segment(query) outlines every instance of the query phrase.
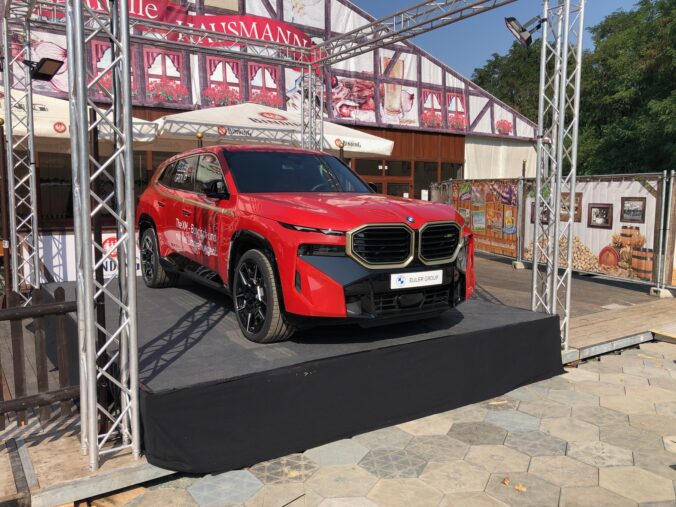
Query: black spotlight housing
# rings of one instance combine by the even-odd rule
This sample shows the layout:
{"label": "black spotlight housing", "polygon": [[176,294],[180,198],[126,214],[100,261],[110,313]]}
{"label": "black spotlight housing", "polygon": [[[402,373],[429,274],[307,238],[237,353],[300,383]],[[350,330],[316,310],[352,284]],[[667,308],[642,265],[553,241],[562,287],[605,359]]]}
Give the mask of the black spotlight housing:
{"label": "black spotlight housing", "polygon": [[47,58],[43,58],[36,63],[25,59],[23,63],[29,67],[29,74],[32,80],[39,81],[51,81],[54,76],[59,72],[64,63],[63,61]]}
{"label": "black spotlight housing", "polygon": [[532,42],[532,36],[542,26],[542,20],[539,16],[530,20],[523,26],[515,17],[505,17],[505,24],[507,28],[514,36],[519,43],[525,47],[529,47]]}

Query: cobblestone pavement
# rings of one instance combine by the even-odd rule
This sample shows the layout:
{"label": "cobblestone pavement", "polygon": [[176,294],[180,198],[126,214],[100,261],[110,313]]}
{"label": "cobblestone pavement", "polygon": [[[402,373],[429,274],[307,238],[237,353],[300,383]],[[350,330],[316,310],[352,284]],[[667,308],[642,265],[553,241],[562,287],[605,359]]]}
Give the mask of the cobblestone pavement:
{"label": "cobblestone pavement", "polygon": [[653,506],[676,505],[676,344],[649,343],[616,355],[609,355],[569,369],[561,376],[517,389],[498,398],[343,440],[240,470],[203,477],[175,477],[153,486],[129,505],[139,506],[196,505],[202,506],[287,507],[400,507],[501,506]]}

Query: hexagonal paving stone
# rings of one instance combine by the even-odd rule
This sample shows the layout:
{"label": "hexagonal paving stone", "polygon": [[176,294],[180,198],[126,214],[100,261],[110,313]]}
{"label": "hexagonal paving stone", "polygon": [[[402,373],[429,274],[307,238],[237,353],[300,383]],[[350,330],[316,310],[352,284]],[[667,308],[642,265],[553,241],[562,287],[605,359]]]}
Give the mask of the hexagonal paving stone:
{"label": "hexagonal paving stone", "polygon": [[489,411],[516,410],[520,401],[504,397],[498,397],[483,402],[479,405],[481,406]]}
{"label": "hexagonal paving stone", "polygon": [[645,450],[649,451],[654,450],[663,450],[663,445],[661,437],[655,433],[647,431],[624,424],[608,426],[600,428],[600,440],[621,447],[636,451]]}
{"label": "hexagonal paving stone", "polygon": [[636,503],[622,496],[600,487],[573,487],[569,488],[562,488],[559,506],[564,507],[636,507]]}
{"label": "hexagonal paving stone", "polygon": [[624,367],[623,370],[624,373],[646,378],[655,377],[670,377],[670,372],[666,368],[662,368],[650,366],[639,367],[633,366],[635,367]]}
{"label": "hexagonal paving stone", "polygon": [[357,442],[372,450],[379,449],[401,449],[405,448],[413,437],[412,435],[396,427],[388,427],[353,437]]}
{"label": "hexagonal paving stone", "polygon": [[676,418],[664,415],[650,414],[642,414],[638,415],[630,415],[629,422],[631,426],[656,433],[662,436],[676,434]]}
{"label": "hexagonal paving stone", "polygon": [[439,506],[440,507],[506,507],[508,505],[483,492],[471,492],[469,493],[458,493],[446,495]]}
{"label": "hexagonal paving stone", "polygon": [[540,431],[527,431],[525,432],[510,432],[505,441],[504,445],[515,449],[530,456],[565,455],[567,445],[566,441]]}
{"label": "hexagonal paving stone", "polygon": [[655,450],[653,451],[642,451],[634,452],[634,464],[639,467],[673,481],[676,480],[676,470],[671,466],[676,466],[676,456],[672,453],[665,450]]}
{"label": "hexagonal paving stone", "polygon": [[635,466],[631,467],[610,467],[600,469],[599,485],[604,488],[640,503],[647,502],[652,502],[673,501],[675,497],[674,492],[674,487],[672,482],[664,478]]}
{"label": "hexagonal paving stone", "polygon": [[479,492],[484,490],[490,474],[482,468],[470,464],[465,461],[457,460],[453,461],[436,463],[428,463],[420,477],[421,480],[435,488],[442,491],[447,494],[461,492]]}
{"label": "hexagonal paving stone", "polygon": [[464,459],[470,463],[482,467],[490,472],[525,472],[528,468],[530,457],[514,449],[501,445],[480,445],[471,447]]}
{"label": "hexagonal paving stone", "polygon": [[542,399],[546,396],[547,392],[546,388],[539,387],[531,385],[527,385],[516,389],[509,392],[505,394],[505,397],[513,399],[519,401],[534,401]]}
{"label": "hexagonal paving stone", "polygon": [[428,435],[445,435],[450,429],[453,423],[452,417],[447,413],[442,413],[422,418],[398,425],[397,427],[415,436]]}
{"label": "hexagonal paving stone", "polygon": [[267,485],[262,488],[253,496],[245,502],[245,507],[285,507],[288,505],[294,505],[294,502],[305,498],[305,489],[302,483],[297,482],[272,485]]}
{"label": "hexagonal paving stone", "polygon": [[333,497],[353,497],[366,496],[378,479],[362,467],[355,465],[341,465],[339,466],[328,466],[320,468],[316,473],[305,482],[306,488],[315,492],[321,496],[326,498]]}
{"label": "hexagonal paving stone", "polygon": [[622,366],[618,365],[610,364],[599,361],[592,359],[585,363],[578,366],[586,371],[595,372],[601,374],[605,374],[622,373]]}
{"label": "hexagonal paving stone", "polygon": [[442,498],[442,493],[418,479],[385,479],[379,481],[369,493],[368,498],[380,506],[395,507],[409,507],[413,506],[428,507],[434,507],[438,506]]}
{"label": "hexagonal paving stone", "polygon": [[445,412],[445,414],[449,415],[454,424],[456,423],[471,422],[482,422],[488,412],[488,410],[477,405],[470,405],[462,407],[449,411]]}
{"label": "hexagonal paving stone", "polygon": [[357,464],[365,455],[370,450],[353,439],[341,440],[334,442],[308,450],[303,454],[319,465],[336,465]]}
{"label": "hexagonal paving stone", "polygon": [[162,488],[160,489],[150,490],[138,496],[124,506],[127,507],[149,507],[153,506],[172,507],[198,507],[198,503],[193,498],[186,490],[171,488]]}
{"label": "hexagonal paving stone", "polygon": [[628,415],[603,407],[574,407],[572,413],[572,417],[582,420],[600,427],[617,424],[627,424],[629,420]]}
{"label": "hexagonal paving stone", "polygon": [[508,431],[519,431],[534,430],[538,429],[540,423],[540,419],[516,410],[508,410],[504,411],[489,411],[486,417],[486,422],[503,428]]}
{"label": "hexagonal paving stone", "polygon": [[434,436],[426,436],[414,437],[412,441],[407,445],[406,450],[414,453],[429,461],[447,461],[455,459],[462,459],[469,448],[469,445],[446,435],[440,436],[436,435]]}
{"label": "hexagonal paving stone", "polygon": [[649,379],[649,384],[652,386],[660,387],[667,390],[676,391],[676,378],[654,377]]}
{"label": "hexagonal paving stone", "polygon": [[[508,475],[509,481],[508,485],[503,483],[505,476],[504,474],[492,474],[486,488],[486,493],[509,505],[523,507],[532,507],[557,506],[559,500],[560,488],[534,475],[527,473],[517,473]],[[515,488],[519,485],[524,488],[521,492]]]}
{"label": "hexagonal paving stone", "polygon": [[568,367],[564,369],[566,372],[563,376],[567,381],[576,383],[581,382],[587,381],[596,382],[599,380],[599,374],[588,370],[577,368],[572,368]]}
{"label": "hexagonal paving stone", "polygon": [[659,415],[663,415],[667,416],[676,417],[676,401],[670,401],[668,402],[659,402],[655,404],[656,412]]}
{"label": "hexagonal paving stone", "polygon": [[480,423],[455,423],[449,432],[448,436],[472,445],[503,444],[508,431],[491,424],[479,422]]}
{"label": "hexagonal paving stone", "polygon": [[619,396],[627,394],[623,385],[606,382],[594,381],[583,381],[575,383],[575,390],[582,391],[597,396]]}
{"label": "hexagonal paving stone", "polygon": [[627,414],[632,414],[655,413],[655,407],[653,402],[634,396],[602,396],[600,399],[600,405],[607,408]]}
{"label": "hexagonal paving stone", "polygon": [[210,475],[198,480],[189,487],[187,491],[201,507],[221,507],[240,504],[244,502],[257,492],[264,485],[252,473],[242,470],[232,471],[217,475]]}
{"label": "hexagonal paving stone", "polygon": [[573,383],[569,382],[565,375],[560,375],[552,378],[537,382],[530,385],[536,386],[541,388],[552,389],[572,389]]}
{"label": "hexagonal paving stone", "polygon": [[329,498],[325,499],[320,503],[318,507],[378,507],[378,505],[372,501],[367,498],[363,497],[346,497],[342,498]]}
{"label": "hexagonal paving stone", "polygon": [[567,417],[571,415],[572,408],[550,400],[545,399],[531,402],[520,402],[518,410],[520,411],[539,418],[546,418]]}
{"label": "hexagonal paving stone", "polygon": [[646,378],[640,377],[634,375],[630,375],[622,373],[600,373],[600,382],[614,383],[626,386],[632,386],[648,385],[648,381]]}
{"label": "hexagonal paving stone", "polygon": [[425,467],[427,461],[422,457],[412,452],[404,450],[380,449],[376,449],[368,453],[361,461],[359,465],[376,476],[382,478],[413,478],[418,477]]}
{"label": "hexagonal paving stone", "polygon": [[598,467],[634,465],[633,458],[630,450],[612,445],[601,441],[593,441],[591,442],[573,442],[568,445],[567,455],[587,464]]}
{"label": "hexagonal paving stone", "polygon": [[633,387],[627,387],[625,388],[627,396],[634,396],[651,401],[655,403],[672,402],[676,401],[676,392],[652,385],[647,386]]}
{"label": "hexagonal paving stone", "polygon": [[549,391],[548,399],[571,407],[588,406],[598,406],[599,402],[599,397],[585,392],[571,389],[565,390],[553,390],[555,389]]}
{"label": "hexagonal paving stone", "polygon": [[545,432],[554,436],[570,442],[575,441],[585,441],[598,440],[599,436],[599,427],[574,418],[569,417],[567,418],[559,418],[543,419],[541,425],[541,431]]}
{"label": "hexagonal paving stone", "polygon": [[307,457],[301,454],[293,454],[284,457],[257,464],[250,468],[249,471],[265,484],[278,484],[288,482],[303,482],[313,474],[318,468],[317,464]]}
{"label": "hexagonal paving stone", "polygon": [[551,483],[561,487],[567,487],[598,486],[598,468],[583,463],[567,456],[544,456],[532,458],[529,469],[529,474],[534,474]]}

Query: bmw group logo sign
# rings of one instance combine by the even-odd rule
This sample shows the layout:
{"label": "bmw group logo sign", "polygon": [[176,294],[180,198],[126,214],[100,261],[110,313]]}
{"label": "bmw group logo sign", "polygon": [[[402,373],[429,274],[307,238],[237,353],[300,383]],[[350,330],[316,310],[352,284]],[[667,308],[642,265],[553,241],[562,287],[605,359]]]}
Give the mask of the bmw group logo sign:
{"label": "bmw group logo sign", "polygon": [[415,223],[415,219],[413,217],[409,216],[407,216],[406,219],[407,222],[411,223]]}
{"label": "bmw group logo sign", "polygon": [[406,279],[404,275],[398,275],[396,279],[396,285],[399,287],[403,287],[406,283]]}

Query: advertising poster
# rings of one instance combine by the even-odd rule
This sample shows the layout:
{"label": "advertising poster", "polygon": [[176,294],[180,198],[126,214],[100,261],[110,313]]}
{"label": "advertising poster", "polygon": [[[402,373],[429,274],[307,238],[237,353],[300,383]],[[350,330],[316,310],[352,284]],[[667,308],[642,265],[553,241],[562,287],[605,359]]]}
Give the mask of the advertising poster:
{"label": "advertising poster", "polygon": [[[660,175],[647,175],[638,176],[619,176],[598,178],[588,177],[578,177],[575,195],[573,234],[573,268],[578,271],[597,273],[640,281],[655,281],[659,237],[657,219],[657,206],[662,188]],[[526,227],[524,260],[532,260],[533,240],[533,226]],[[534,195],[532,191],[526,194],[527,224],[533,224]],[[560,242],[559,266],[567,266],[567,244]],[[561,221],[568,218],[568,212],[562,212]],[[570,201],[570,196],[566,193],[563,198]]]}
{"label": "advertising poster", "polygon": [[517,237],[519,212],[518,199],[518,180],[467,180],[465,181],[453,181],[451,189],[451,203],[469,223],[475,234],[475,248],[480,251],[507,256],[516,257],[517,251]]}

